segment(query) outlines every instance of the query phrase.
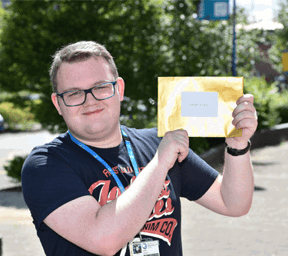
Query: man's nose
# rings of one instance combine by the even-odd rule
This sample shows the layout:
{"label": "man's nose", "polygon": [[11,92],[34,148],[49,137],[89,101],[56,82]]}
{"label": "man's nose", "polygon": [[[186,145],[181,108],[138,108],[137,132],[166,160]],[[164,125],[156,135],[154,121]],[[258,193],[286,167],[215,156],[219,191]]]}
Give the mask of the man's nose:
{"label": "man's nose", "polygon": [[93,96],[91,91],[87,93],[86,96],[86,100],[84,104],[96,104],[94,103],[99,101]]}

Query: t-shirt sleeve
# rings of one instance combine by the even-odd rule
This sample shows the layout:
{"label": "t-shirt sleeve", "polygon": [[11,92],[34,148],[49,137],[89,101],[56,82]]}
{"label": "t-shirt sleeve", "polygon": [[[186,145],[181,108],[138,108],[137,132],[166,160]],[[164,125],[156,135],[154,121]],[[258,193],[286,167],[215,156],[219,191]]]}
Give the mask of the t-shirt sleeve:
{"label": "t-shirt sleeve", "polygon": [[181,174],[181,197],[185,197],[189,200],[196,200],[202,197],[207,191],[214,182],[217,177],[219,173],[196,154],[190,149],[187,158],[181,163],[179,163]]}
{"label": "t-shirt sleeve", "polygon": [[72,166],[64,159],[48,148],[35,148],[30,154],[25,161],[22,170],[22,188],[25,201],[30,210],[35,222],[37,228],[45,229],[45,225],[43,221],[48,215],[62,205],[81,196],[90,195],[89,192],[80,178],[74,171]]}

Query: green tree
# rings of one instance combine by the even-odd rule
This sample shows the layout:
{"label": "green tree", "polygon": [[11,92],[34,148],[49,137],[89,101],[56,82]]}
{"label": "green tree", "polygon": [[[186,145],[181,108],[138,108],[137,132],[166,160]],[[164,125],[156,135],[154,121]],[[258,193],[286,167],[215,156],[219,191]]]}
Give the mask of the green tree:
{"label": "green tree", "polygon": [[[8,7],[4,18],[1,36],[0,59],[0,66],[5,68],[0,69],[0,86],[3,91],[18,92],[23,90],[41,94],[41,104],[30,106],[37,119],[43,126],[51,131],[65,131],[66,127],[63,121],[54,108],[50,99],[50,95],[52,91],[48,75],[48,70],[52,60],[51,55],[63,45],[81,40],[93,40],[105,45],[114,57],[120,74],[126,82],[126,94],[131,100],[122,103],[122,118],[126,123],[133,122],[133,126],[140,127],[147,126],[156,117],[157,91],[157,76],[226,76],[231,75],[232,34],[232,20],[226,21],[200,21],[196,19],[198,1],[182,0],[136,0],[108,1],[75,1],[67,0],[49,1],[18,1],[12,0],[12,4]],[[243,31],[238,34],[237,48],[239,76],[248,75],[254,54],[251,49],[255,46],[252,39],[246,36]],[[245,21],[244,11],[239,9],[241,19]],[[146,107],[142,108],[136,100],[142,100],[140,103]],[[19,105],[21,100],[13,100]]]}
{"label": "green tree", "polygon": [[278,35],[280,43],[282,44],[282,49],[284,49],[288,50],[288,40],[287,42],[288,34],[288,1],[286,0],[282,0],[280,1],[279,2],[279,10],[276,19],[279,23],[283,24],[284,28],[281,31],[280,30]]}
{"label": "green tree", "polygon": [[[51,55],[63,45],[80,40],[93,40],[105,45],[114,57],[121,75],[129,86],[126,87],[126,94],[133,99],[142,98],[146,105],[151,108],[152,104],[149,104],[149,98],[153,97],[156,101],[157,89],[157,84],[151,82],[156,80],[155,70],[159,70],[164,58],[159,50],[160,46],[159,36],[161,27],[157,25],[162,11],[159,6],[140,1],[127,0],[125,1],[13,1],[4,17],[4,23],[1,38],[2,46],[0,50],[0,65],[8,69],[1,69],[1,86],[3,90],[16,92],[24,89],[34,93],[41,93],[42,104],[33,108],[37,118],[45,128],[55,131],[62,131],[66,129],[62,119],[55,110],[50,100],[51,88],[48,75],[48,70],[51,63]],[[152,119],[150,111],[146,111],[148,116],[146,119]],[[141,112],[136,107],[133,112]]]}
{"label": "green tree", "polygon": [[284,26],[284,28],[280,30],[276,30],[274,35],[272,39],[273,40],[273,44],[269,51],[269,56],[272,61],[273,61],[274,67],[279,73],[282,73],[283,69],[282,60],[282,55],[284,50],[288,50],[288,40],[287,42],[288,34],[288,1],[286,0],[282,0],[280,1],[279,2],[279,10],[275,18],[276,21],[280,23]]}

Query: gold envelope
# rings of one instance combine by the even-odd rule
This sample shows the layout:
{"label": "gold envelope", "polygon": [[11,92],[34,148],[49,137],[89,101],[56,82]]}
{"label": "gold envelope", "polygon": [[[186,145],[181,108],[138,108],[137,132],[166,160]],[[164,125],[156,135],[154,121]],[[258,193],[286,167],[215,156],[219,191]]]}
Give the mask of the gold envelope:
{"label": "gold envelope", "polygon": [[242,137],[242,129],[237,130],[232,124],[232,112],[236,106],[236,102],[243,94],[244,81],[243,77],[158,77],[158,136],[163,137],[167,131],[172,131],[176,129],[185,129],[190,137]]}

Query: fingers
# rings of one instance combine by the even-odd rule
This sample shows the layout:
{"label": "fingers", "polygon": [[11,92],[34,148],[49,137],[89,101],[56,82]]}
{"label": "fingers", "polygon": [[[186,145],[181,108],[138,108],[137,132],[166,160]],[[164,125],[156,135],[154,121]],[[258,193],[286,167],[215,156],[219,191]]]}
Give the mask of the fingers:
{"label": "fingers", "polygon": [[245,95],[244,95],[238,99],[237,103],[236,101],[237,106],[234,110],[232,114],[233,118],[232,124],[238,129],[249,128],[256,130],[257,124],[257,113],[255,108],[253,104],[254,99],[253,95],[249,94]]}
{"label": "fingers", "polygon": [[185,160],[188,155],[188,151],[189,153],[188,149],[186,152],[186,149],[184,153],[184,151],[180,153],[179,152],[178,160],[180,164],[183,160]]}
{"label": "fingers", "polygon": [[252,112],[254,116],[256,112],[256,110],[253,104],[253,103],[245,101],[237,105],[237,106],[234,110],[232,114],[232,115],[234,118],[240,113],[246,111]]}
{"label": "fingers", "polygon": [[168,169],[172,168],[177,158],[179,162],[181,162],[187,157],[189,150],[189,139],[188,134],[186,130],[178,129],[178,130],[166,132],[158,148],[158,150],[159,162],[163,165],[168,167]]}
{"label": "fingers", "polygon": [[240,113],[245,111],[249,111],[253,113],[254,116],[258,116],[256,114],[256,110],[253,104],[254,100],[254,96],[250,94],[246,94],[239,98],[236,103],[237,105],[237,106],[234,110],[232,114],[232,115],[234,118]]}
{"label": "fingers", "polygon": [[[171,146],[172,147],[177,151],[177,152],[181,159],[182,157],[180,156],[184,156],[186,152],[185,149],[189,148],[189,139],[188,132],[185,130],[181,129],[177,129],[177,130],[166,132],[166,133],[164,137],[167,139]],[[185,159],[187,155],[183,158]],[[188,155],[188,152],[187,153]]]}
{"label": "fingers", "polygon": [[186,130],[182,129],[176,129],[178,130],[170,131],[166,132],[164,136],[165,137],[168,139],[172,140],[177,139],[180,141],[178,142],[183,142],[185,144],[189,145],[189,139],[188,132]]}
{"label": "fingers", "polygon": [[188,132],[186,130],[182,129],[179,129],[174,131],[174,132],[179,133],[179,138],[181,138],[181,140],[179,140],[181,147],[179,147],[178,157],[178,161],[181,162],[186,158],[189,152],[189,139]]}
{"label": "fingers", "polygon": [[250,117],[245,118],[241,118],[235,119],[232,121],[232,123],[235,127],[237,129],[243,129],[248,128],[255,131],[258,123],[255,117]]}
{"label": "fingers", "polygon": [[249,120],[253,122],[254,124],[257,120],[257,118],[256,111],[252,112],[254,111],[246,110],[244,110],[242,111],[236,115],[232,121],[232,124],[238,129],[240,129],[235,126],[239,125],[240,122],[244,120]]}
{"label": "fingers", "polygon": [[239,98],[236,103],[238,105],[244,102],[249,102],[253,104],[254,100],[254,96],[251,94],[245,94]]}

